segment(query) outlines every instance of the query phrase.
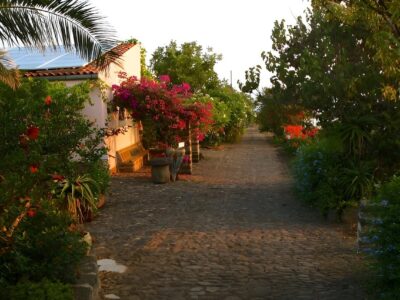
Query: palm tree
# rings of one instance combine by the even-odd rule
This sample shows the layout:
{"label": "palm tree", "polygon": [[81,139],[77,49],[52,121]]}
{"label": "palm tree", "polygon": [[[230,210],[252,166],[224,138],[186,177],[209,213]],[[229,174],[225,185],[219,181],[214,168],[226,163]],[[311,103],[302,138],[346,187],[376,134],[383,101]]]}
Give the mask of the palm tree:
{"label": "palm tree", "polygon": [[[100,15],[96,9],[89,4],[87,0],[0,0],[0,42],[5,46],[22,46],[44,50],[47,46],[55,49],[61,45],[68,51],[74,51],[83,58],[89,61],[96,60],[99,67],[103,69],[107,67],[111,61],[117,61],[117,54],[110,51],[116,43],[115,33]],[[0,53],[0,80],[12,87],[16,87],[18,83],[18,73],[14,68],[10,68],[10,60],[4,51]]]}

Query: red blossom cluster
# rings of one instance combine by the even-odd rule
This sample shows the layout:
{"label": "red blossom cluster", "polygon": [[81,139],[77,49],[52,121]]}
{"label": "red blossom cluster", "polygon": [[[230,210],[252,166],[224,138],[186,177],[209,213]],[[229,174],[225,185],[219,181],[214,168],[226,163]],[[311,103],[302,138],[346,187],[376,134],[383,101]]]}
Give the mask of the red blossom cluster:
{"label": "red blossom cluster", "polygon": [[317,134],[319,129],[317,128],[313,128],[309,129],[304,127],[300,125],[285,125],[284,127],[284,131],[286,135],[289,139],[301,139],[312,138]]}
{"label": "red blossom cluster", "polygon": [[140,80],[133,76],[128,78],[123,74],[119,76],[125,80],[119,85],[113,85],[114,102],[118,107],[127,109],[135,120],[141,121],[149,124],[148,120],[155,125],[159,142],[172,145],[183,140],[183,132],[190,126],[196,136],[201,137],[207,128],[212,122],[212,104],[198,103],[188,103],[188,99],[192,96],[190,85],[186,83],[178,85],[171,84],[169,76],[165,75],[161,76],[159,81],[143,78]]}
{"label": "red blossom cluster", "polygon": [[[25,149],[26,151],[28,148],[28,143],[31,141],[35,141],[39,138],[40,130],[38,126],[32,124],[28,127],[24,133],[19,136],[19,140],[21,147]],[[29,171],[32,175],[39,172],[39,165],[37,164],[31,164],[29,167]],[[44,102],[45,106],[50,106],[52,103],[52,97],[49,95],[45,97]],[[45,112],[49,114],[49,111]]]}

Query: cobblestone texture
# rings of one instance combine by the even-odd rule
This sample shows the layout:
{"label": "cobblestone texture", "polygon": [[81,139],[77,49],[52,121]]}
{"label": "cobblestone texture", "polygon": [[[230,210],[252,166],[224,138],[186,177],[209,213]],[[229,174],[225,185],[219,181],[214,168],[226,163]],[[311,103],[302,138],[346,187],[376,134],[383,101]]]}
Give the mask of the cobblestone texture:
{"label": "cobblestone texture", "polygon": [[122,299],[220,299],[224,300],[267,299],[364,299],[363,294],[357,283],[361,262],[355,251],[355,236],[347,234],[340,225],[324,221],[319,213],[302,205],[292,194],[292,182],[285,162],[280,158],[279,151],[267,141],[267,137],[250,128],[240,144],[226,146],[220,151],[207,150],[203,153],[206,158],[194,166],[194,175],[171,184],[155,185],[150,182],[148,171],[131,176],[113,178],[111,196],[96,220],[87,226],[95,238],[94,246],[99,258],[112,258],[129,268],[123,274],[101,272],[103,294],[116,294]]}

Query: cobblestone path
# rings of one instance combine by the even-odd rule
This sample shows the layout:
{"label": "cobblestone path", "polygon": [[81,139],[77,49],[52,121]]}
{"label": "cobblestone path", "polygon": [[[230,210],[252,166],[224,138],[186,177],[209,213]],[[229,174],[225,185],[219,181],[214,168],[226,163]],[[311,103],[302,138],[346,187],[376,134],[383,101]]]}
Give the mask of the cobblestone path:
{"label": "cobblestone path", "polygon": [[102,287],[105,294],[114,294],[123,299],[219,299],[223,300],[268,299],[364,299],[356,281],[361,259],[355,254],[355,238],[346,234],[342,227],[324,220],[318,212],[302,205],[292,194],[292,182],[285,162],[281,160],[277,149],[267,142],[267,137],[250,127],[240,144],[226,146],[223,150],[216,151],[208,150],[204,152],[205,159],[194,166],[194,175],[188,179],[165,185],[153,185],[147,178],[148,174],[138,174],[133,177],[113,177],[112,194],[98,218],[88,226],[95,239],[95,250],[100,258],[111,258],[128,267],[125,273],[103,273]]}

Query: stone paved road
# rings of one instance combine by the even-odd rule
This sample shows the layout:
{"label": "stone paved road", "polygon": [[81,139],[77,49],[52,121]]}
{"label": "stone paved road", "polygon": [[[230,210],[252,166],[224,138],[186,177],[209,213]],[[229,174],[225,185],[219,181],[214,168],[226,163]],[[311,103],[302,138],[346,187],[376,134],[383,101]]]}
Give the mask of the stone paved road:
{"label": "stone paved road", "polygon": [[123,274],[109,273],[102,274],[104,294],[114,294],[123,299],[219,299],[223,300],[268,299],[364,299],[356,280],[361,262],[355,251],[354,236],[347,235],[340,226],[323,220],[317,212],[302,205],[292,194],[292,182],[285,163],[280,157],[277,149],[267,142],[267,137],[250,128],[240,144],[227,146],[221,151],[205,151],[205,159],[194,167],[194,176],[189,180],[182,180],[172,184],[155,185],[139,174],[133,177],[114,177],[112,184],[112,195],[96,220],[88,226],[95,239],[95,250],[100,258],[112,258],[129,268]]}

